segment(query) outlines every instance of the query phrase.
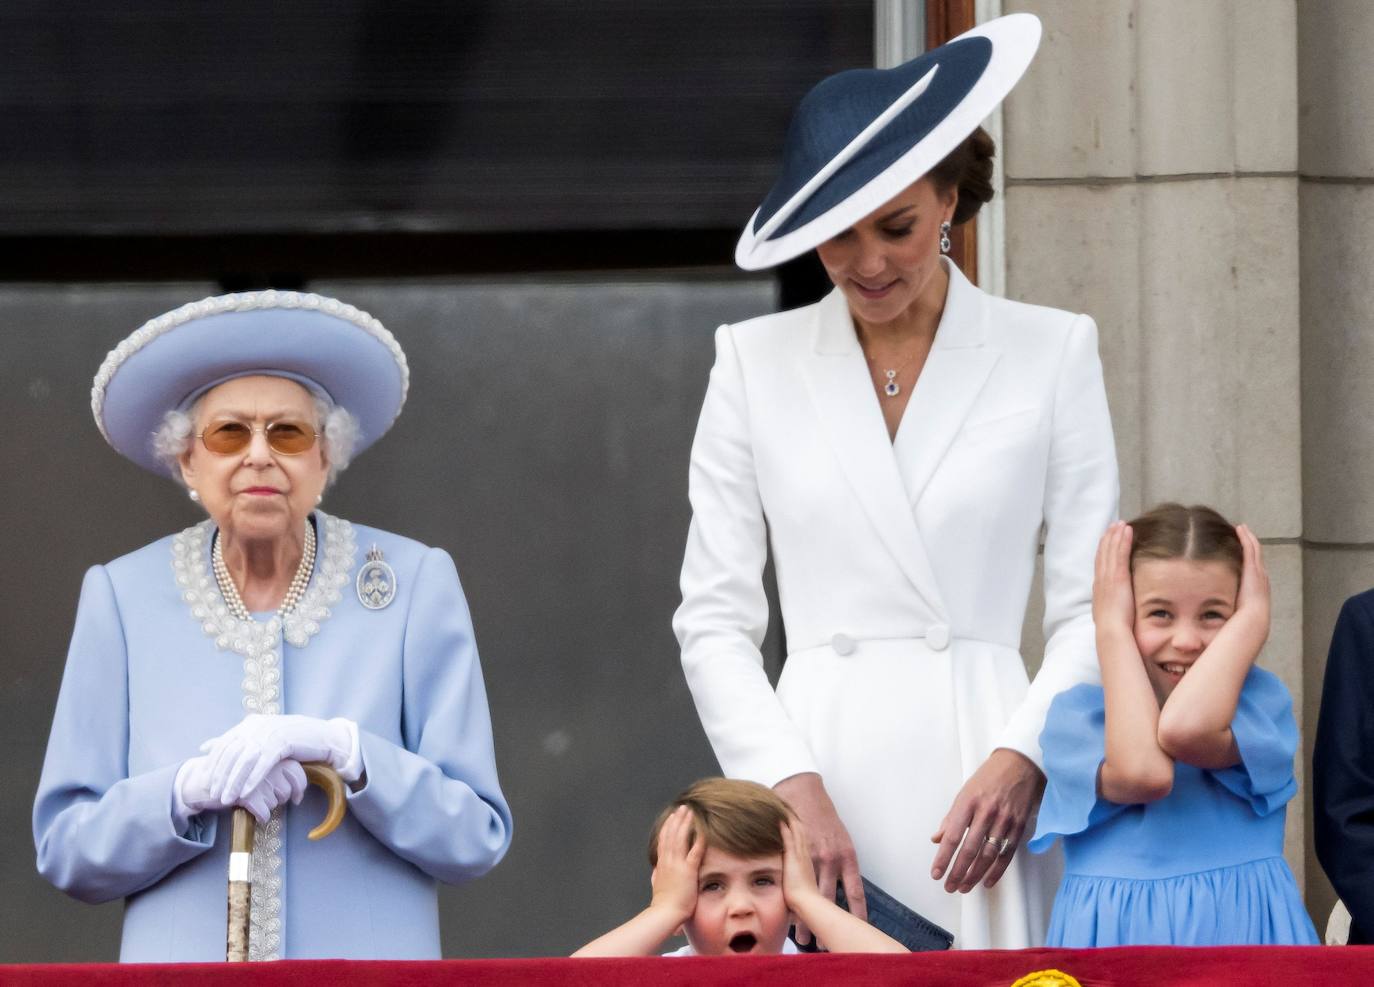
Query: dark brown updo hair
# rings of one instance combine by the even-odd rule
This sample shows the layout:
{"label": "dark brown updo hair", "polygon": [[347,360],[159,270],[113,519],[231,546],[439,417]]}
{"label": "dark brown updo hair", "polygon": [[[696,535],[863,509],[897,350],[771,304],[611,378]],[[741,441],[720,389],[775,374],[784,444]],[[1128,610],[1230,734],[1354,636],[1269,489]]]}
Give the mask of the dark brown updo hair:
{"label": "dark brown updo hair", "polygon": [[1133,572],[1137,561],[1179,559],[1198,561],[1219,561],[1228,565],[1239,579],[1241,574],[1243,556],[1241,544],[1235,529],[1228,520],[1210,507],[1198,505],[1186,507],[1176,503],[1163,503],[1127,523],[1132,528],[1131,565]]}
{"label": "dark brown updo hair", "polygon": [[957,188],[958,198],[952,220],[953,225],[961,225],[974,217],[982,205],[993,198],[993,159],[995,155],[995,141],[982,127],[978,127],[938,164],[926,174],[939,191]]}

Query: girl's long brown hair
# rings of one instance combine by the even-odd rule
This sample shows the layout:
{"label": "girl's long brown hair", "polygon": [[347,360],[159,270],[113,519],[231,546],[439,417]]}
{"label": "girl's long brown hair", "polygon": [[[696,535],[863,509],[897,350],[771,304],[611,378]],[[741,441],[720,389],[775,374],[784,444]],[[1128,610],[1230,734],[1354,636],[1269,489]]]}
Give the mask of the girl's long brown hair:
{"label": "girl's long brown hair", "polygon": [[1138,561],[1176,559],[1225,562],[1240,578],[1243,557],[1241,543],[1232,524],[1214,509],[1203,505],[1185,506],[1175,503],[1163,503],[1129,522],[1132,532],[1131,564],[1133,570]]}

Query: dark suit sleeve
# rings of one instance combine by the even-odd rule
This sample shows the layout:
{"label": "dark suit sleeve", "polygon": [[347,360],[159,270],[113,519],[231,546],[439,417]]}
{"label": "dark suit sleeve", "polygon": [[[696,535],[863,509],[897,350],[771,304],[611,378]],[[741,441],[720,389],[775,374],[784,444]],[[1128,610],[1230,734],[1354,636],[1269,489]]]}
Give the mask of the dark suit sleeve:
{"label": "dark suit sleeve", "polygon": [[1374,590],[1346,600],[1335,627],[1326,667],[1313,761],[1315,844],[1318,860],[1352,915],[1352,942],[1369,942],[1374,932]]}

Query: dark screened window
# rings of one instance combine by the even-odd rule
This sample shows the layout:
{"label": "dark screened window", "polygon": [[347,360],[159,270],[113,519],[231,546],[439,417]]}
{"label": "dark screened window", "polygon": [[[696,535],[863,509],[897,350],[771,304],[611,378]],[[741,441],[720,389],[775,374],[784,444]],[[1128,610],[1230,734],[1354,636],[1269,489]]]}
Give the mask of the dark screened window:
{"label": "dark screened window", "polygon": [[302,234],[513,234],[538,231],[704,230],[741,228],[771,181],[791,107],[810,85],[829,72],[872,63],[873,0],[446,0],[439,2],[332,0],[108,3],[88,0],[10,0],[0,12],[0,236]]}

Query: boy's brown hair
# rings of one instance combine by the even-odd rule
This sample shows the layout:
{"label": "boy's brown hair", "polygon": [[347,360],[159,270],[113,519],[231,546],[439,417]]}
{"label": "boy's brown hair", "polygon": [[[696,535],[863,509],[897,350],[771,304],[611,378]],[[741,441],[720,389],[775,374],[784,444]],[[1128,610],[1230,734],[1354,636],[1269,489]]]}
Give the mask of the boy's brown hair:
{"label": "boy's brown hair", "polygon": [[1133,572],[1138,561],[1151,560],[1184,559],[1198,561],[1220,561],[1231,567],[1239,579],[1242,571],[1243,554],[1239,537],[1229,521],[1212,508],[1200,505],[1186,507],[1176,503],[1163,503],[1128,523],[1132,530],[1131,564]]}
{"label": "boy's brown hair", "polygon": [[784,849],[780,826],[794,818],[790,808],[774,791],[757,783],[716,777],[700,780],[689,787],[659,814],[653,826],[648,847],[648,855],[651,868],[657,865],[659,834],[668,817],[681,805],[689,806],[695,821],[691,840],[704,839],[707,847],[713,847],[737,857],[748,859],[782,854]]}

